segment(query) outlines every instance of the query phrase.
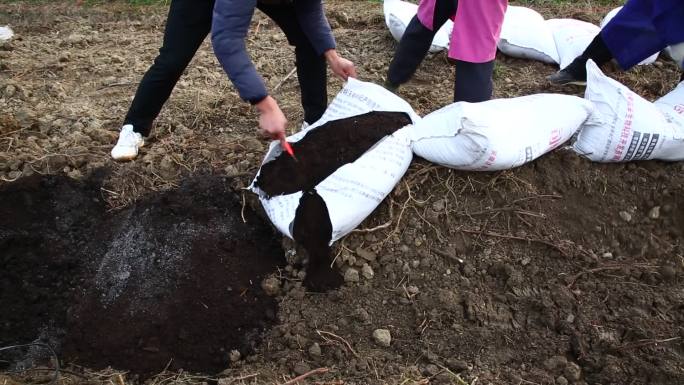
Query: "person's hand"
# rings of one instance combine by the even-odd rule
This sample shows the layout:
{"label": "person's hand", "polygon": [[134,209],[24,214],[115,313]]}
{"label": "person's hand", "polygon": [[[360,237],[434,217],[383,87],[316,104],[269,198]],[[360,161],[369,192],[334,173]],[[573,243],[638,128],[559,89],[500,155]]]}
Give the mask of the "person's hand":
{"label": "person's hand", "polygon": [[346,81],[350,77],[355,78],[357,77],[356,70],[354,64],[350,61],[344,58],[340,57],[334,49],[330,49],[324,53],[327,62],[333,72],[334,73],[343,80]]}
{"label": "person's hand", "polygon": [[259,126],[261,134],[273,140],[279,140],[285,137],[285,129],[287,124],[287,120],[277,103],[271,96],[268,96],[255,105],[259,112]]}

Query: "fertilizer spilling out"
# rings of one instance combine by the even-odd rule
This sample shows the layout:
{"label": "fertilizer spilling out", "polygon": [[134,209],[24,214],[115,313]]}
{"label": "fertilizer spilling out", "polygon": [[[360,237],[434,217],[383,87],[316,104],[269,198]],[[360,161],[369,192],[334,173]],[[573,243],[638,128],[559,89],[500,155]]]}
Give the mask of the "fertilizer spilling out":
{"label": "fertilizer spilling out", "polygon": [[270,197],[303,191],[296,213],[292,230],[293,238],[305,248],[309,256],[309,265],[304,283],[307,288],[316,291],[326,291],[341,286],[343,279],[339,272],[333,269],[329,244],[332,238],[332,226],[326,203],[316,190],[316,186],[344,165],[355,161],[388,135],[411,123],[409,115],[402,112],[381,112],[376,111],[348,118],[331,121],[310,131],[300,140],[292,144],[297,160],[284,153],[262,166],[255,185]]}
{"label": "fertilizer spilling out", "polygon": [[0,187],[0,258],[4,268],[0,272],[0,309],[0,341],[2,345],[40,341],[56,346],[64,359],[93,368],[113,367],[146,376],[161,372],[166,367],[213,374],[228,367],[230,350],[248,353],[258,341],[262,331],[273,323],[277,309],[276,300],[267,296],[259,286],[262,280],[284,262],[283,251],[270,227],[248,209],[244,211],[246,223],[242,221],[240,200],[222,177],[202,176],[185,181],[179,188],[152,196],[122,210],[108,213],[100,195],[100,184],[95,181],[77,182],[65,177],[31,177]]}

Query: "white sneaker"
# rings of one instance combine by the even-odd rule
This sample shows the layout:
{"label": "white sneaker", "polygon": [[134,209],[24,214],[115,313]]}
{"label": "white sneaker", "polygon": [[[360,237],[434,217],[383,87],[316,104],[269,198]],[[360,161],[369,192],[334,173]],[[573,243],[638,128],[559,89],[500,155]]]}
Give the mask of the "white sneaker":
{"label": "white sneaker", "polygon": [[138,149],[144,145],[144,140],[141,134],[133,131],[133,125],[128,124],[123,126],[120,133],[117,143],[111,152],[111,155],[114,160],[121,161],[127,161],[135,159],[138,154]]}

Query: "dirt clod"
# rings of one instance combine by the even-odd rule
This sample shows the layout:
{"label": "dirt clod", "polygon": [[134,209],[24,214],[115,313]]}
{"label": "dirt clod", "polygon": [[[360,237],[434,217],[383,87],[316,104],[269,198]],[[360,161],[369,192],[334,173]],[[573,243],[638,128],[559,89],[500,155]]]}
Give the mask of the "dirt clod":
{"label": "dirt clod", "polygon": [[569,362],[566,366],[563,373],[566,379],[571,382],[576,382],[580,380],[581,376],[581,370],[580,366],[573,362]]}
{"label": "dirt clod", "polygon": [[270,296],[275,296],[279,294],[281,289],[280,280],[274,277],[271,277],[266,279],[262,282],[261,286],[265,293]]}
{"label": "dirt clod", "polygon": [[348,283],[354,283],[359,282],[360,279],[358,270],[357,270],[353,268],[350,268],[345,271],[344,277],[344,281]]}
{"label": "dirt clod", "polygon": [[308,350],[309,354],[313,357],[320,357],[322,354],[321,348],[319,344],[317,343],[313,343]]}
{"label": "dirt clod", "polygon": [[380,346],[385,347],[389,347],[391,343],[391,339],[392,340],[390,331],[386,329],[376,329],[375,331],[374,329],[372,336],[374,341]]}

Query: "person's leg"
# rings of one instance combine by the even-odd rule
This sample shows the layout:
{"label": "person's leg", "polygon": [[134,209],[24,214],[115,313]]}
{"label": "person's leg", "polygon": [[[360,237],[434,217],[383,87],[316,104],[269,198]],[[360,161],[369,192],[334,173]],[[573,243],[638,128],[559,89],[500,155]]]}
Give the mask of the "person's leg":
{"label": "person's leg", "polygon": [[395,53],[388,70],[386,86],[391,90],[394,90],[402,84],[406,83],[413,75],[426,56],[436,33],[449,18],[456,13],[458,2],[457,0],[423,0],[420,6],[424,6],[423,2],[434,1],[434,14],[425,17],[432,17],[432,29],[424,26],[418,16],[415,16],[408,25],[398,45]]}
{"label": "person's leg", "polygon": [[493,91],[493,82],[492,78],[495,62],[494,60],[483,63],[474,63],[456,60],[455,65],[454,96],[454,102],[464,101],[473,103],[486,101],[491,98]]}
{"label": "person's leg", "polygon": [[312,124],[321,118],[327,107],[327,66],[324,56],[318,54],[300,26],[294,5],[290,4],[266,4],[258,3],[258,8],[274,21],[281,29],[287,37],[289,44],[295,47],[296,66],[301,95],[301,102],[304,112],[304,121],[308,124]]}
{"label": "person's leg", "polygon": [[586,64],[589,59],[593,60],[599,67],[613,59],[613,56],[602,37],[601,33],[599,33],[580,56],[576,58],[568,66],[547,78],[553,84],[561,85],[566,84],[576,84],[581,85],[585,84],[587,79]]}
{"label": "person's leg", "polygon": [[179,78],[210,31],[214,0],[172,0],[167,20],[162,46],[154,63],[143,76],[124,121],[124,125],[133,125],[134,131],[144,136],[149,135],[153,121],[158,115],[162,107],[169,97]]}

